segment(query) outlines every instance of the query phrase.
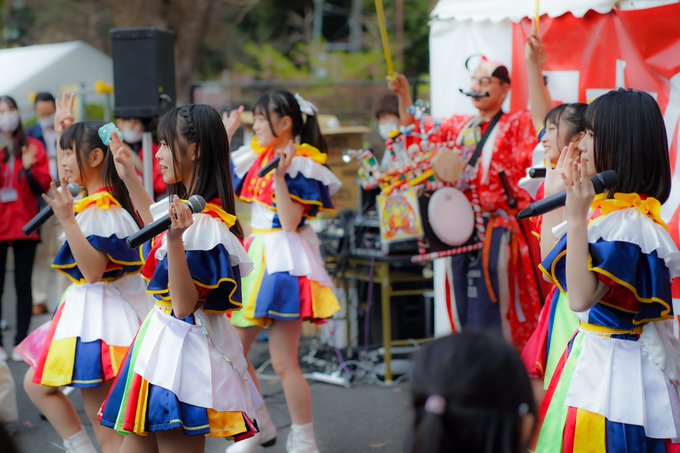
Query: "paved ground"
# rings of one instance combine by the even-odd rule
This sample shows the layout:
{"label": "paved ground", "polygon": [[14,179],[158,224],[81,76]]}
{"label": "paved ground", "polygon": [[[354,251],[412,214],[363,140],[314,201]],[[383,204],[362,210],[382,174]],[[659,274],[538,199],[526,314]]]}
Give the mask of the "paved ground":
{"label": "paved ground", "polygon": [[[398,452],[403,451],[404,440],[412,419],[408,401],[408,385],[403,383],[387,387],[364,376],[357,378],[350,388],[316,382],[310,382],[317,439],[320,450],[324,453]],[[45,453],[62,451],[61,441],[48,422],[41,420],[38,412],[19,385],[17,391],[20,421],[10,426],[23,453]],[[274,379],[270,379],[262,379],[262,391],[274,421],[279,429],[278,441],[274,447],[260,450],[269,453],[285,452],[285,441],[289,430],[290,422],[280,384]],[[9,322],[9,330],[4,331],[4,345],[10,353],[15,319],[15,293],[9,270],[3,298],[3,318]],[[253,363],[262,363],[266,358],[266,342],[259,342],[253,349]],[[27,366],[23,363],[9,362],[16,383],[21,383]],[[91,428],[83,411],[80,395],[75,390],[71,397],[92,437]],[[212,439],[207,442],[206,452],[222,452],[228,443]],[[32,325],[33,329],[46,320],[48,315],[33,318]],[[270,368],[265,374],[272,373]]]}

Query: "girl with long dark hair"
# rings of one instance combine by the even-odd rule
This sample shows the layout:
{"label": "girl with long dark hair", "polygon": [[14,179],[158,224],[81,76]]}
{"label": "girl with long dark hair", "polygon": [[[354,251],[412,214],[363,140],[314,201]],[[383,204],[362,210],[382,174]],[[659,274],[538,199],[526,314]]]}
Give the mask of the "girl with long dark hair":
{"label": "girl with long dark hair", "polygon": [[[62,132],[58,144],[59,162],[61,175],[61,191],[52,183],[53,198],[44,195],[64,233],[65,243],[59,251],[52,266],[72,282],[63,295],[50,323],[35,331],[19,345],[19,351],[31,367],[25,375],[24,386],[27,394],[61,436],[68,452],[95,452],[70,399],[59,389],[64,386],[80,388],[86,413],[93,426],[99,445],[104,452],[117,452],[123,437],[97,425],[97,412],[118,372],[129,345],[151,305],[139,274],[142,263],[137,253],[126,245],[125,238],[139,229],[137,218],[122,180],[116,172],[112,154],[100,135],[103,122],[87,121],[73,124]],[[66,187],[68,183],[76,183],[84,188],[84,197],[76,203]]]}
{"label": "girl with long dark hair", "polygon": [[[116,137],[112,140],[118,171],[131,194],[134,205],[146,224],[167,214],[171,220],[170,229],[143,245],[140,254],[145,260],[141,275],[148,281],[147,293],[153,295],[155,305],[142,324],[100,413],[100,424],[126,434],[120,452],[154,451],[167,452],[203,451],[206,437],[223,437],[237,440],[253,436],[258,431],[254,422],[254,406],[260,403],[259,394],[249,378],[241,344],[225,313],[241,307],[241,277],[250,273],[253,267],[240,241],[242,234],[234,209],[227,136],[219,114],[208,105],[186,105],[169,111],[161,118],[158,128],[160,147],[155,156],[171,197],[155,203],[145,191],[131,161],[131,151]],[[193,213],[182,200],[195,195],[203,197],[208,203],[202,212]]]}

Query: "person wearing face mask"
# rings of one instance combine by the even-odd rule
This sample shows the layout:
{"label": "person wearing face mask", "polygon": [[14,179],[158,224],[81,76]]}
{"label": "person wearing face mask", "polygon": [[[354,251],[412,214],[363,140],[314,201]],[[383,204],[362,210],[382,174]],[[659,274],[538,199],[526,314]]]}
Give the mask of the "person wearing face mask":
{"label": "person wearing face mask", "polygon": [[[51,259],[57,252],[57,230],[54,222],[46,222],[40,232],[42,242],[38,245],[35,258],[35,265],[33,283],[33,315],[44,314],[51,310],[48,307],[49,298],[46,289],[54,287],[54,273],[51,268]],[[56,109],[56,104],[54,96],[48,92],[38,92],[34,100],[34,107],[37,123],[26,129],[26,135],[40,141],[43,145],[47,154],[51,178],[55,181],[59,180],[57,166],[56,141],[57,136],[54,125],[54,121]],[[43,204],[42,200],[38,201]]]}
{"label": "person wearing face mask", "polygon": [[[16,101],[8,96],[0,96],[0,301],[4,287],[7,256],[9,247],[13,248],[14,264],[14,281],[17,299],[15,347],[27,336],[31,318],[33,305],[31,283],[36,246],[40,240],[38,232],[26,237],[21,228],[38,213],[38,200],[42,194],[48,190],[51,181],[47,157],[43,145],[37,140],[27,136],[22,126]],[[7,360],[7,355],[0,340],[0,360]],[[17,357],[13,351],[13,359],[21,360]]]}
{"label": "person wearing face mask", "polygon": [[[117,118],[116,125],[123,135],[123,141],[136,153],[133,156],[133,162],[138,173],[142,178],[143,174],[143,169],[142,165],[143,153],[142,139],[145,128],[145,120],[138,118]],[[159,145],[155,141],[152,145],[153,153],[151,157],[153,158],[153,186],[154,198],[157,200],[166,196],[166,186],[160,173],[158,160],[153,157],[159,149]],[[153,128],[147,127],[148,131]]]}
{"label": "person wearing face mask", "polygon": [[[519,348],[523,347],[536,327],[542,300],[541,279],[536,267],[538,255],[528,240],[528,225],[519,223],[514,215],[530,202],[529,194],[518,189],[518,182],[531,162],[532,151],[536,144],[535,124],[540,124],[551,105],[550,97],[542,79],[541,68],[545,58],[539,41],[533,35],[527,41],[525,56],[531,63],[528,74],[531,111],[503,112],[502,106],[510,90],[511,80],[508,68],[501,63],[481,57],[471,73],[469,91],[464,91],[478,112],[474,115],[455,115],[443,120],[431,141],[451,144],[442,150],[433,159],[434,172],[443,184],[458,188],[471,200],[476,192],[485,226],[483,249],[434,260],[435,314],[435,335],[469,329],[491,331],[503,336]],[[436,123],[430,118],[416,121],[408,109],[413,104],[407,79],[403,74],[397,74],[388,84],[388,88],[398,96],[401,124],[405,126],[414,124],[416,133],[431,130]]]}
{"label": "person wearing face mask", "polygon": [[[387,140],[394,131],[398,130],[400,123],[398,98],[392,93],[387,93],[379,98],[374,109],[374,115],[376,120],[378,133],[383,142]],[[381,161],[381,168],[386,169],[390,167],[391,163],[386,154],[383,154]]]}
{"label": "person wearing face mask", "polygon": [[53,180],[58,180],[56,156],[56,134],[54,126],[54,121],[56,109],[55,99],[52,94],[45,92],[40,92],[36,94],[34,101],[34,107],[37,123],[26,130],[26,135],[40,141],[45,148],[49,161],[51,175]]}

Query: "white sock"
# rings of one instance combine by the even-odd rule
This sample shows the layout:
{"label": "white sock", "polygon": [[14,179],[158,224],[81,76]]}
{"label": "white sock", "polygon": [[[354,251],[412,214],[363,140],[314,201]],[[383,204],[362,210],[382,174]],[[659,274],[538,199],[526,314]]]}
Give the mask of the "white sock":
{"label": "white sock", "polygon": [[95,448],[90,440],[84,427],[81,427],[81,430],[77,432],[68,438],[64,439],[63,443],[67,453],[97,453]]}

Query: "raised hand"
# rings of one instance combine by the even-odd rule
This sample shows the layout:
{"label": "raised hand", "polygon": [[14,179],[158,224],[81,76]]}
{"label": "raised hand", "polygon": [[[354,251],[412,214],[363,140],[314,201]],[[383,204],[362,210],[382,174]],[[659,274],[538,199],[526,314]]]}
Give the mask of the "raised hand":
{"label": "raised hand", "polygon": [[558,161],[554,169],[549,162],[546,162],[546,176],[544,184],[544,196],[547,197],[565,190],[566,189],[562,177],[568,171],[572,161],[576,160],[580,153],[577,143],[571,143],[566,147],[564,147],[560,154]]}
{"label": "raised hand", "polygon": [[135,161],[139,159],[133,151],[125,144],[121,140],[117,133],[113,133],[109,144],[114,160],[116,170],[120,178],[125,181],[132,177],[136,177]]}
{"label": "raised hand", "polygon": [[47,194],[42,194],[42,198],[51,206],[55,216],[62,226],[70,221],[74,221],[75,219],[73,208],[73,198],[66,188],[68,183],[67,178],[63,177],[61,179],[61,188],[58,189],[53,181],[50,184],[50,191],[54,198],[50,198]]}
{"label": "raised hand", "polygon": [[407,79],[403,74],[399,73],[395,73],[395,78],[391,79],[388,78],[387,85],[388,83],[388,89],[400,97],[403,98],[410,96],[409,88],[409,84]]}
{"label": "raised hand", "polygon": [[73,115],[74,105],[76,94],[72,93],[68,94],[64,93],[61,97],[56,99],[55,128],[57,135],[61,135],[64,131],[74,123],[75,119]]}
{"label": "raised hand", "polygon": [[276,153],[280,160],[278,165],[276,169],[276,177],[284,177],[287,171],[290,167],[295,156],[296,152],[296,147],[291,139],[285,148],[276,150]]}
{"label": "raised hand", "polygon": [[544,65],[547,60],[547,56],[545,52],[541,41],[539,37],[534,33],[528,36],[525,45],[525,59],[527,63],[535,64],[541,67]]}
{"label": "raised hand", "polygon": [[181,240],[183,234],[193,223],[193,218],[191,210],[186,204],[181,201],[177,195],[173,195],[171,206],[169,210],[169,216],[171,220],[171,226],[167,233],[168,240]]}
{"label": "raised hand", "polygon": [[230,141],[234,134],[237,131],[241,124],[241,115],[244,110],[244,106],[242,105],[237,109],[232,110],[228,113],[223,111],[222,117],[222,121],[225,127],[229,139]]}
{"label": "raised hand", "polygon": [[561,174],[562,179],[565,186],[567,195],[565,209],[567,221],[576,222],[586,221],[595,193],[594,187],[591,179],[588,175],[587,160],[585,157],[581,156],[570,161],[567,171]]}
{"label": "raised hand", "polygon": [[25,169],[29,169],[34,165],[37,160],[37,148],[33,143],[27,146],[23,146],[21,150],[22,152],[21,154],[22,164]]}

